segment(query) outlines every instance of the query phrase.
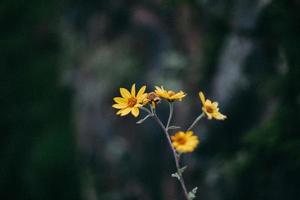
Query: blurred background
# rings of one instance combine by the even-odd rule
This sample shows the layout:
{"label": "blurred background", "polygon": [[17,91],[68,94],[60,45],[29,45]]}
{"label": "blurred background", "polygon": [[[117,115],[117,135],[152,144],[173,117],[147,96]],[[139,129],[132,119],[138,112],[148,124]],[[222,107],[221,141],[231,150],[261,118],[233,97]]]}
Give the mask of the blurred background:
{"label": "blurred background", "polygon": [[[209,99],[218,100],[222,112],[229,117],[224,122],[204,120],[194,129],[201,139],[201,143],[195,152],[184,156],[183,163],[190,165],[184,174],[189,190],[198,185],[198,200],[292,200],[300,198],[300,156],[299,113],[300,95],[299,91],[300,63],[300,0],[117,0],[113,1],[91,0],[54,0],[50,1],[32,0],[2,0],[0,4],[0,18],[1,26],[0,37],[1,123],[0,156],[0,199],[25,200],[177,200],[183,199],[181,188],[177,181],[169,175],[175,171],[174,160],[161,130],[151,119],[140,125],[134,123],[138,120],[130,116],[121,118],[115,115],[116,110],[112,108],[112,98],[119,95],[119,87],[130,87],[132,83],[149,85],[148,92],[155,85],[163,85],[167,88],[186,91],[189,96],[176,105],[174,123],[185,128],[202,110],[197,94],[202,89]],[[167,116],[167,105],[162,105],[158,112],[164,121]]]}

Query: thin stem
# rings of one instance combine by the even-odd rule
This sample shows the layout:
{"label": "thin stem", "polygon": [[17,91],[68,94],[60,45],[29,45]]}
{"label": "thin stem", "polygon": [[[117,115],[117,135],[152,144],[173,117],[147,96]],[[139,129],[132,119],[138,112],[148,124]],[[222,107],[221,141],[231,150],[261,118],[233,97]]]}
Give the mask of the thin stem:
{"label": "thin stem", "polygon": [[187,130],[188,131],[190,131],[199,121],[204,115],[204,112],[202,112],[194,121]]}
{"label": "thin stem", "polygon": [[152,112],[148,109],[144,107],[141,107],[139,108],[145,111],[151,116],[153,115],[153,110]]}
{"label": "thin stem", "polygon": [[[177,154],[175,149],[173,147],[168,131],[156,114],[155,111],[153,116],[157,123],[160,125],[164,132],[170,146],[172,150],[173,155],[175,162],[177,170],[177,172],[181,171],[180,170],[180,167],[178,154]],[[181,173],[178,173],[179,174],[180,178],[179,180],[181,185],[184,192],[184,194],[187,200],[189,200],[188,195],[188,194],[183,177]]]}
{"label": "thin stem", "polygon": [[173,102],[168,102],[169,106],[169,115],[166,127],[167,131],[168,129],[173,115]]}

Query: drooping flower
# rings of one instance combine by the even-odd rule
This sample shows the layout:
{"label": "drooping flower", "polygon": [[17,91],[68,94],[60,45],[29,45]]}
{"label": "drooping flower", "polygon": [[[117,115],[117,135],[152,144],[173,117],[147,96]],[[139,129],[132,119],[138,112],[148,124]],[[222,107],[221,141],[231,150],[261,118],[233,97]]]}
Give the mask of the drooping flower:
{"label": "drooping flower", "polygon": [[218,104],[217,102],[213,102],[210,100],[205,98],[204,94],[201,92],[199,92],[199,96],[203,106],[202,107],[202,111],[204,112],[208,119],[212,119],[213,118],[219,120],[223,120],[227,118],[227,117],[219,112]]}
{"label": "drooping flower", "polygon": [[175,134],[176,135],[171,136],[172,144],[176,151],[180,153],[186,153],[193,152],[199,143],[199,138],[195,135],[194,135],[193,131],[188,131],[186,132],[180,131]]}
{"label": "drooping flower", "polygon": [[114,100],[117,103],[112,105],[113,108],[119,109],[119,111],[115,114],[122,116],[124,116],[130,113],[135,117],[137,117],[139,114],[139,108],[143,106],[142,104],[147,95],[145,92],[146,88],[146,86],[142,86],[139,90],[137,94],[136,95],[136,91],[135,84],[133,84],[131,88],[131,92],[124,88],[120,88],[120,93],[122,97],[115,97]]}
{"label": "drooping flower", "polygon": [[182,91],[177,92],[177,93],[171,90],[166,90],[162,87],[164,86],[158,87],[156,85],[155,89],[156,87],[155,93],[160,97],[165,99],[169,101],[179,100],[180,101],[187,95]]}
{"label": "drooping flower", "polygon": [[154,109],[155,108],[157,104],[160,100],[160,97],[154,92],[149,92],[151,93],[147,93],[147,95],[145,99],[144,100],[143,105],[146,105],[147,103],[151,103],[151,105]]}

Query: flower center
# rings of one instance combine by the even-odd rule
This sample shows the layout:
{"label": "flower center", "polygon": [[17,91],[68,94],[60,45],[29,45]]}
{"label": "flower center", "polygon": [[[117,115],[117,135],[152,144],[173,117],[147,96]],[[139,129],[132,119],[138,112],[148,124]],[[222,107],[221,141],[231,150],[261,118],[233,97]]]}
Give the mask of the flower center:
{"label": "flower center", "polygon": [[128,99],[128,103],[127,103],[129,107],[133,107],[137,102],[137,99],[133,97],[132,97]]}
{"label": "flower center", "polygon": [[186,143],[186,139],[184,137],[179,137],[177,140],[177,144],[178,142],[181,146],[182,145]]}
{"label": "flower center", "polygon": [[206,109],[208,113],[213,113],[214,110],[213,109],[211,106],[206,106]]}
{"label": "flower center", "polygon": [[168,94],[170,97],[175,95],[175,92],[171,91],[168,91]]}
{"label": "flower center", "polygon": [[147,99],[149,99],[151,101],[158,101],[159,99],[156,93],[152,92],[148,94]]}

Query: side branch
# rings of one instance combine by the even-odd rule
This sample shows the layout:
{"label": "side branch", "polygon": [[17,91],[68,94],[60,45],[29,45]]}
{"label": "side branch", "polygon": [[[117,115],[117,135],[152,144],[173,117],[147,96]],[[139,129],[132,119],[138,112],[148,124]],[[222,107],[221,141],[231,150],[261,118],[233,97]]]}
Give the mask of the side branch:
{"label": "side branch", "polygon": [[194,121],[187,130],[188,131],[190,131],[200,120],[204,115],[204,112],[202,112]]}
{"label": "side branch", "polygon": [[169,115],[166,127],[165,127],[167,131],[169,128],[170,124],[173,114],[173,102],[168,102],[169,106]]}

